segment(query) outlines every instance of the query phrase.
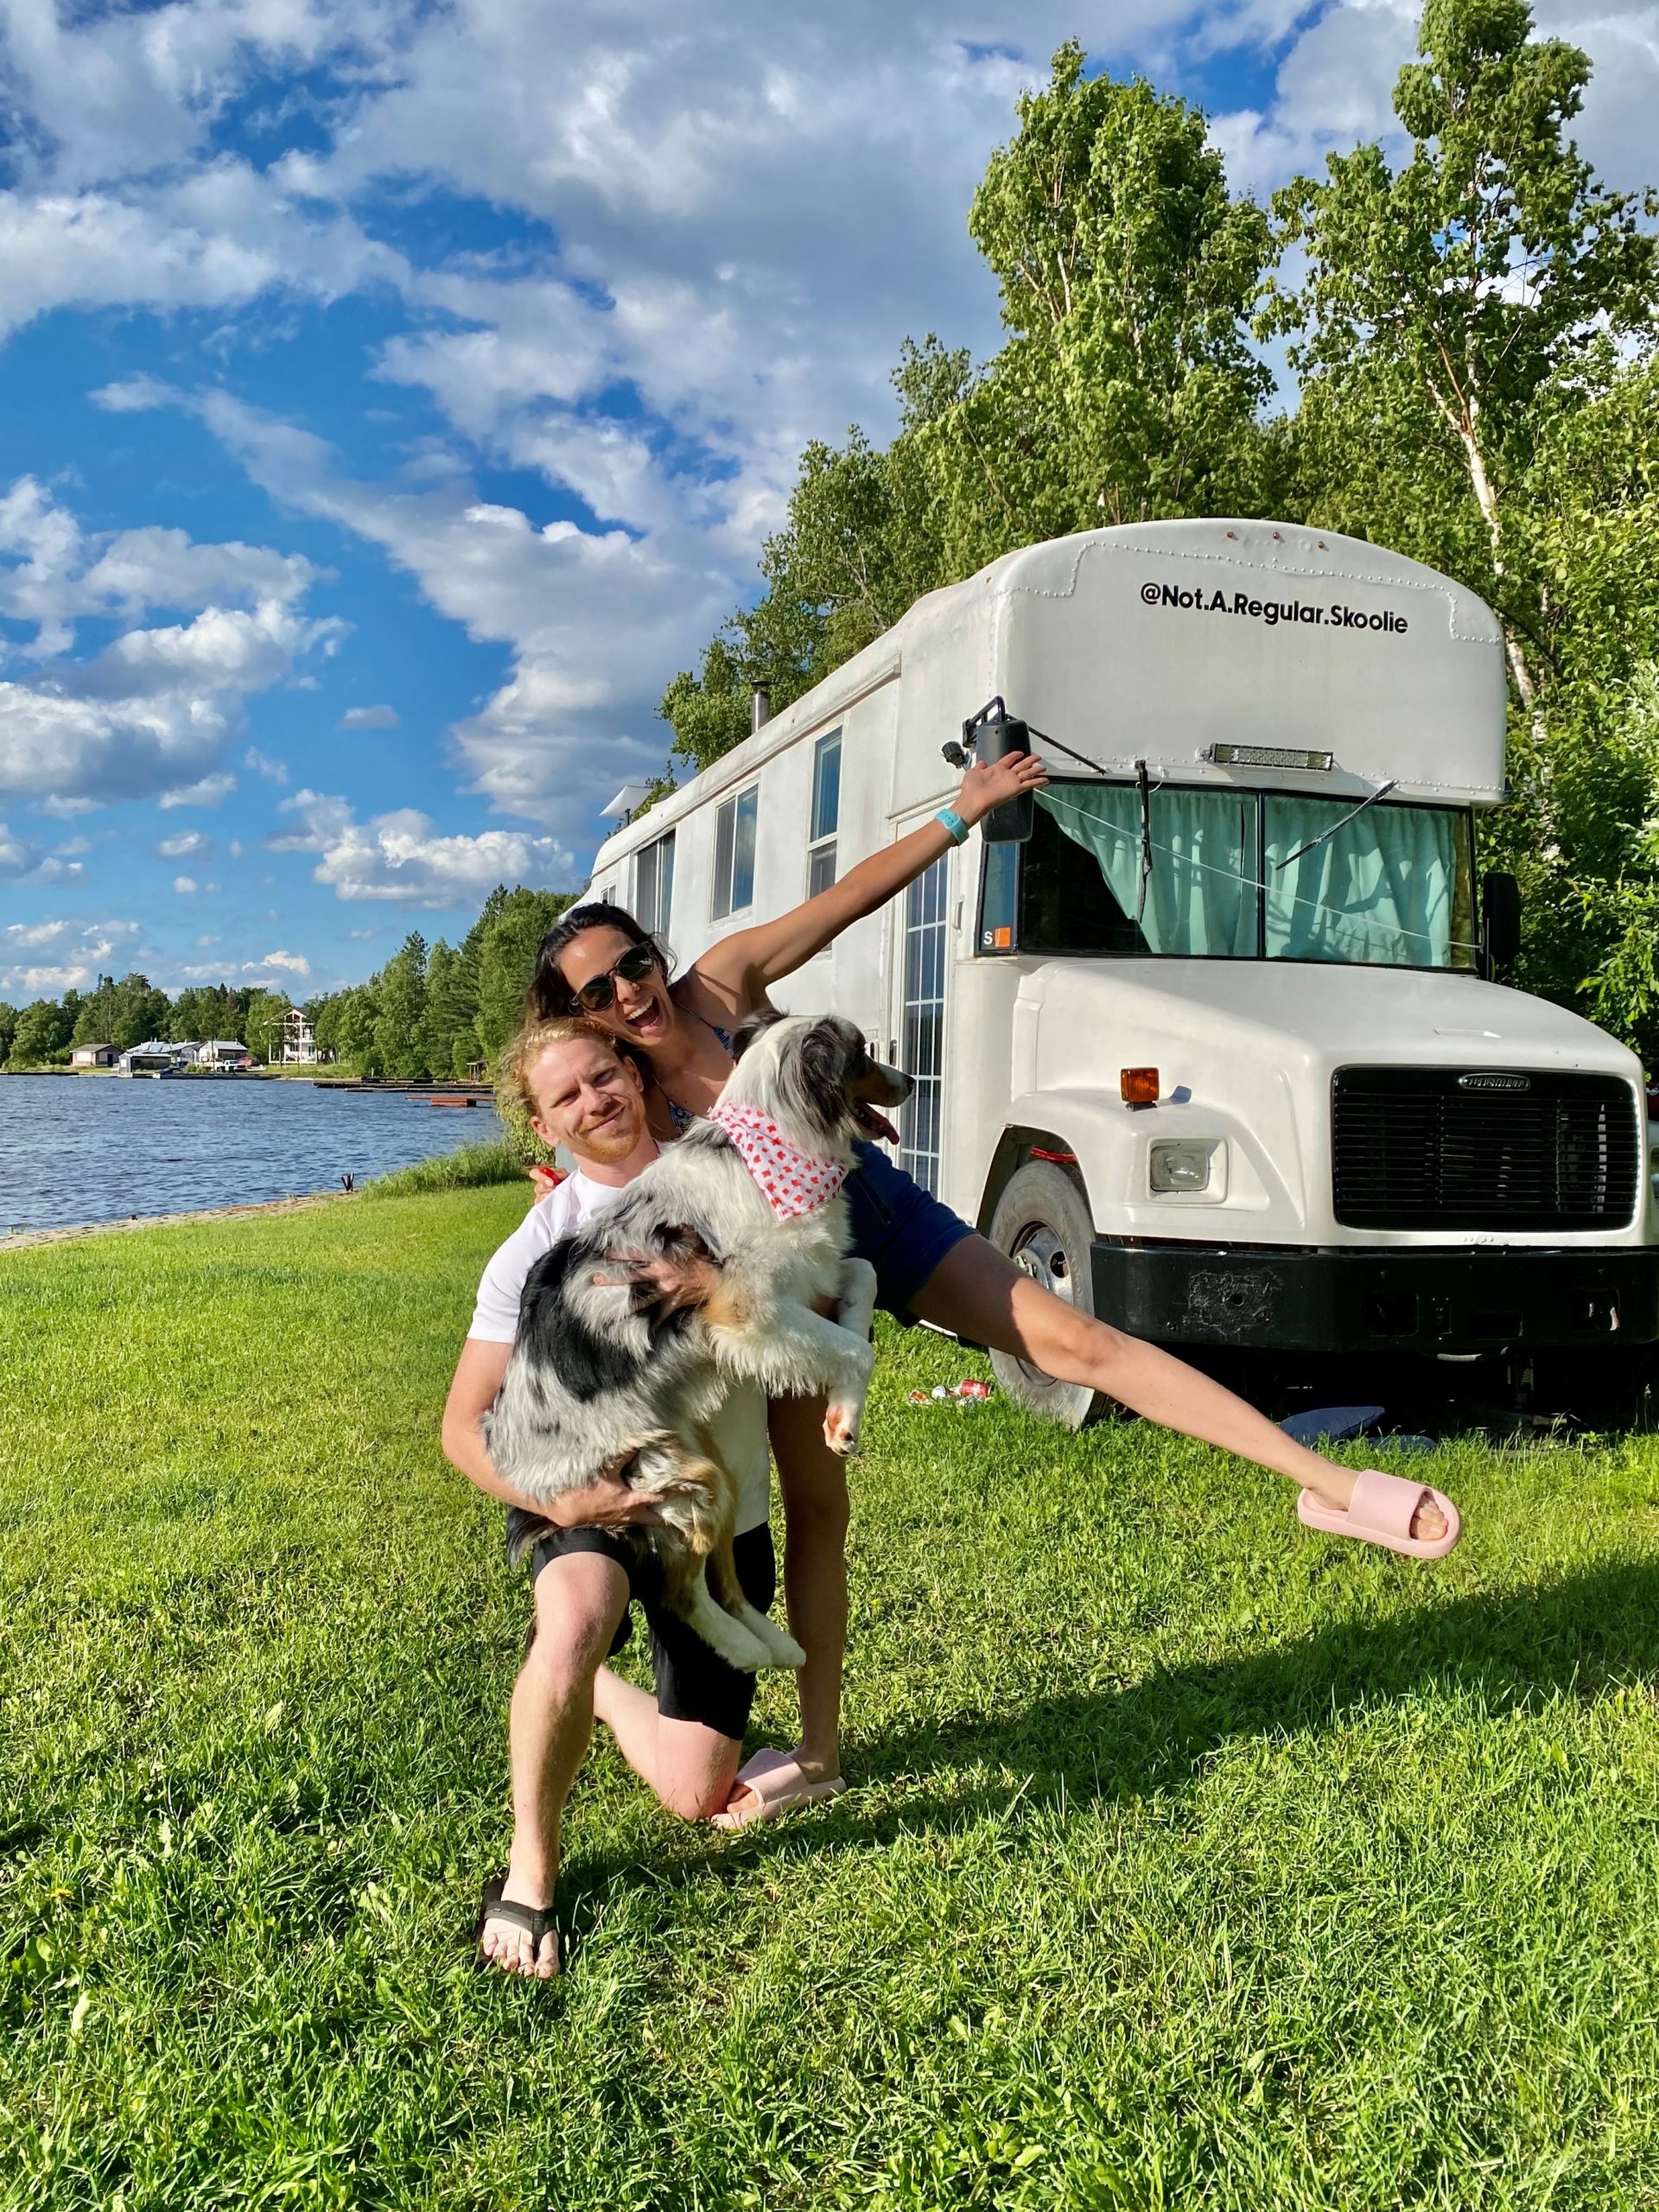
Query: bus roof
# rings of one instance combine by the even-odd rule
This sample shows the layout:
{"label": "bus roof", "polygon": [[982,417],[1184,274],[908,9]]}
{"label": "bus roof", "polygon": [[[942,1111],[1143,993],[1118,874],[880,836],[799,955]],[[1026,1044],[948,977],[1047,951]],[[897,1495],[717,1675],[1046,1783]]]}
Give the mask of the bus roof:
{"label": "bus roof", "polygon": [[[849,714],[859,700],[901,676],[893,809],[923,804],[951,781],[938,749],[993,695],[1038,730],[1115,776],[1133,775],[1137,761],[1168,779],[1362,797],[1388,781],[1399,798],[1491,806],[1503,797],[1506,690],[1501,633],[1491,609],[1472,592],[1408,557],[1352,537],[1286,523],[1222,519],[1147,523],[1090,531],[1010,552],[965,582],[926,594],[882,636],[721,760],[602,846],[593,875],[719,791],[751,777],[780,749]],[[1313,769],[1226,759],[1226,748],[1332,756],[1331,767]],[[1069,774],[1077,764],[1056,753],[1050,766]]]}

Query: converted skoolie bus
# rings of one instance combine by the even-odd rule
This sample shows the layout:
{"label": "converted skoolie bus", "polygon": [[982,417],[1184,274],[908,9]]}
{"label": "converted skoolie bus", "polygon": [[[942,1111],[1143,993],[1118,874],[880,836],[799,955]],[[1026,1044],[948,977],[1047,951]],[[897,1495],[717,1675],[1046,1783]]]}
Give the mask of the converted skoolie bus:
{"label": "converted skoolie bus", "polygon": [[[1513,948],[1512,881],[1476,878],[1474,813],[1503,798],[1505,697],[1501,637],[1488,607],[1450,580],[1374,545],[1291,525],[1218,519],[1111,528],[1023,550],[920,601],[888,633],[600,849],[590,883],[661,930],[683,962],[722,935],[790,907],[948,802],[958,775],[941,753],[999,695],[1053,776],[1020,842],[995,816],[884,911],[850,929],[777,994],[790,1009],[843,1011],[918,1079],[902,1122],[902,1163],[1045,1283],[1139,1336],[1196,1353],[1403,1354],[1489,1365],[1489,1376],[1597,1417],[1643,1378],[1659,1328],[1659,1276],[1643,1071],[1630,1052],[1582,1019],[1491,980]],[[1073,1423],[1096,1411],[1085,1394],[1001,1361],[1004,1387]]]}

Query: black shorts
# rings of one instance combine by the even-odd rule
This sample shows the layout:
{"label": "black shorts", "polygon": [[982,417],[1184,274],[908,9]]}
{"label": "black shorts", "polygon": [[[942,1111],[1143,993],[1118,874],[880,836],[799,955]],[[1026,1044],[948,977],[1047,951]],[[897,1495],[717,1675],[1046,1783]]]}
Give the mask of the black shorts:
{"label": "black shorts", "polygon": [[[663,1717],[698,1723],[740,1743],[744,1737],[755,1690],[755,1675],[729,1667],[681,1618],[665,1610],[660,1560],[647,1541],[599,1528],[556,1529],[514,1506],[507,1510],[506,1537],[509,1560],[515,1560],[528,1551],[531,1582],[550,1560],[575,1553],[593,1553],[614,1561],[629,1579],[629,1600],[612,1642],[609,1656],[621,1651],[632,1635],[632,1603],[639,1603],[650,1630],[657,1703]],[[734,1560],[740,1584],[748,1601],[762,1612],[769,1610],[776,1591],[775,1557],[769,1525],[763,1523],[734,1538]]]}

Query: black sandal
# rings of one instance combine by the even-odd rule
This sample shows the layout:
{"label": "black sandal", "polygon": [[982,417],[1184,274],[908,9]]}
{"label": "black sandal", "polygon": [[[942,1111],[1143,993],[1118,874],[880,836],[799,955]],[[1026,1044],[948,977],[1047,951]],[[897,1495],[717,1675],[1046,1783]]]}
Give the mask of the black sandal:
{"label": "black sandal", "polygon": [[[481,1906],[474,1930],[474,1964],[478,1970],[500,1974],[512,1972],[483,1952],[482,1941],[486,1922],[493,1920],[513,1925],[530,1936],[533,1953],[538,1956],[543,1939],[550,1932],[556,1939],[556,1964],[563,1965],[557,1958],[557,1936],[555,1910],[551,1908],[537,1909],[504,1897],[505,1876],[497,1876],[486,1882],[482,1893]],[[542,1977],[516,1975],[512,1978],[525,1979]]]}

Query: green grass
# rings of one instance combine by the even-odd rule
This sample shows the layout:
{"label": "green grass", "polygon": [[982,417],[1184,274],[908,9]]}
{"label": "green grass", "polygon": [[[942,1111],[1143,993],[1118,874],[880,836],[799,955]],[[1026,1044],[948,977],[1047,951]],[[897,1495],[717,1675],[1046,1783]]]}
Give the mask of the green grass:
{"label": "green grass", "polygon": [[399,1198],[505,1184],[514,1184],[525,1198],[529,1194],[523,1163],[515,1151],[505,1141],[466,1145],[452,1152],[424,1159],[378,1178],[365,1185],[363,1195],[375,1198]]}
{"label": "green grass", "polygon": [[[1464,1503],[1471,1534],[1436,1570],[1301,1534],[1286,1487],[1142,1427],[1064,1437],[1008,1409],[911,1408],[905,1389],[964,1371],[955,1348],[920,1336],[887,1339],[866,1454],[857,1464],[847,1797],[777,1828],[723,1840],[664,1816],[601,1743],[572,1799],[563,1904],[572,1967],[555,1986],[512,1986],[470,1973],[464,1942],[480,1878],[504,1857],[503,1711],[527,1615],[524,1586],[499,1564],[498,1516],[441,1465],[436,1414],[479,1267],[524,1206],[506,1188],[93,1241],[0,1259],[3,1675],[0,1681],[0,2206],[22,2212],[205,2208],[990,2208],[1637,2207],[1659,2202],[1659,1446],[1445,1451],[1428,1471]],[[791,1682],[766,1677],[756,1726],[787,1739]]]}

